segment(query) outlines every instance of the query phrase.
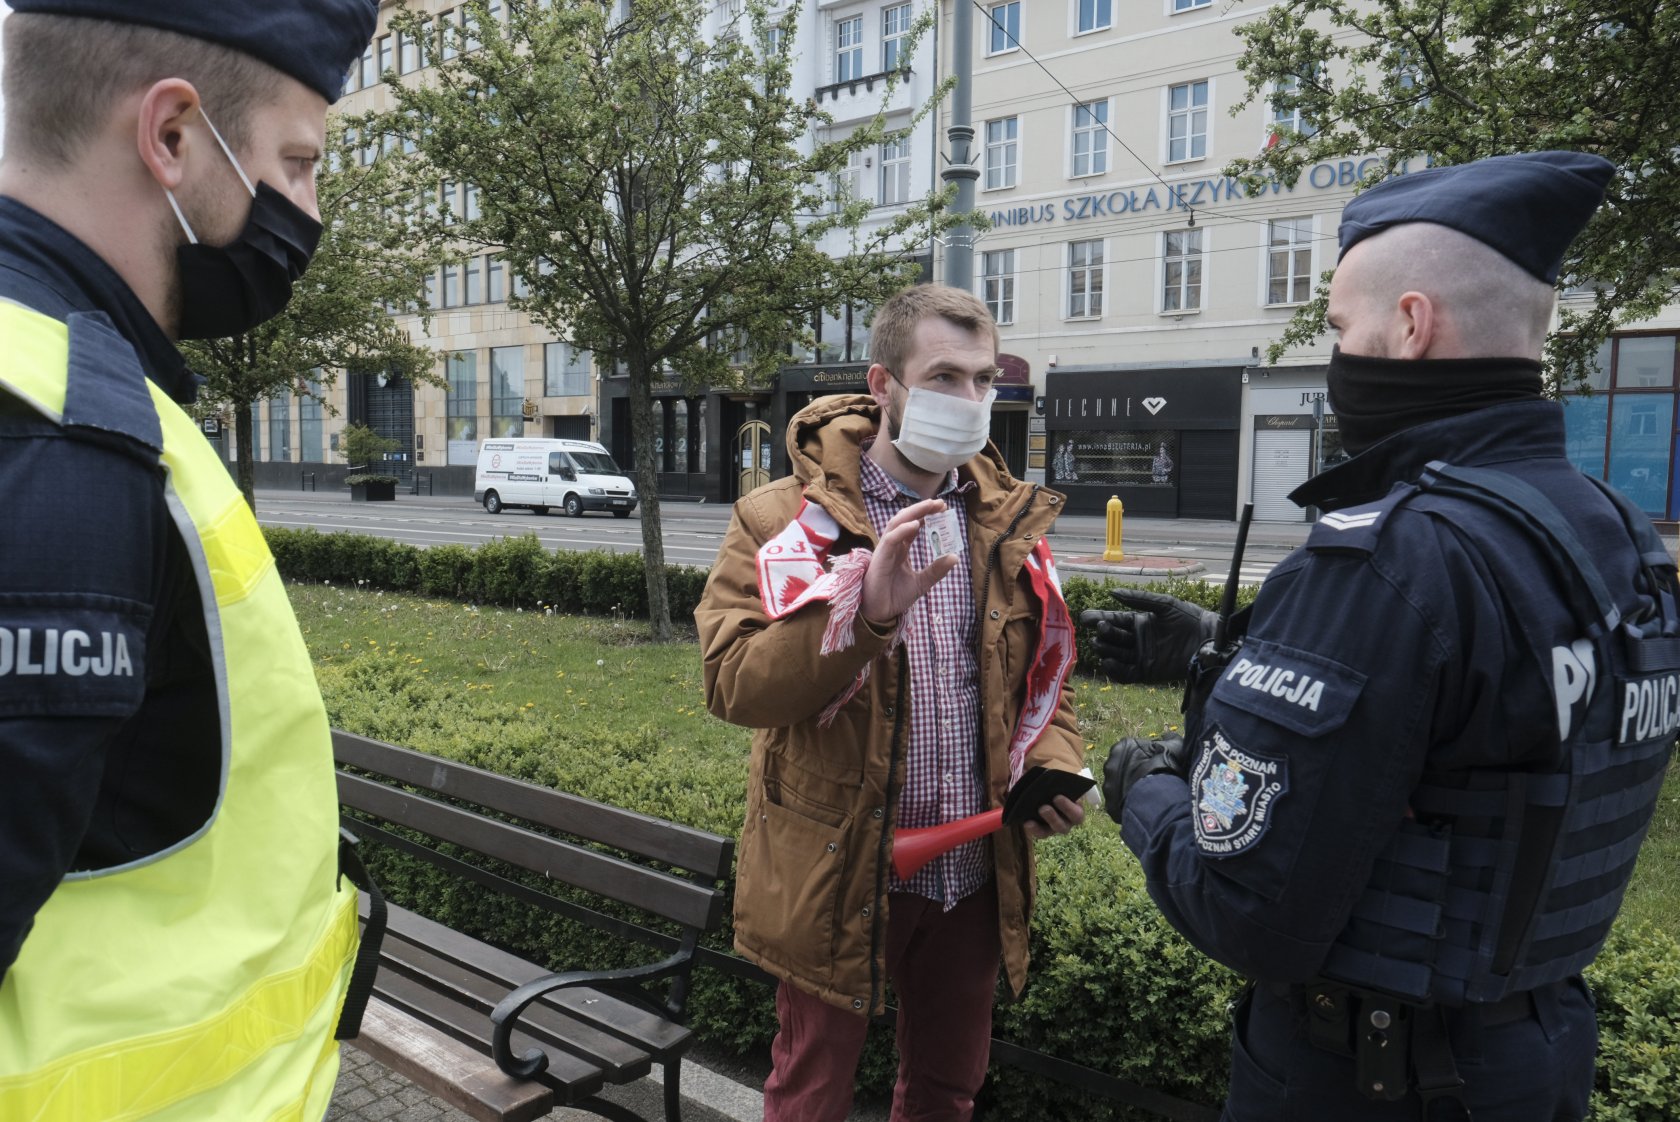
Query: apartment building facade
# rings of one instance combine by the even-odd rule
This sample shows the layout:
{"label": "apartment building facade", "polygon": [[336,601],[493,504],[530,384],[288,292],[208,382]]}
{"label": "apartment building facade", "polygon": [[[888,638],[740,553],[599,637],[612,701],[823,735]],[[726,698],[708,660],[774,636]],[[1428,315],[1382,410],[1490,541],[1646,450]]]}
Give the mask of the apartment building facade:
{"label": "apartment building facade", "polygon": [[[977,0],[972,94],[977,207],[991,218],[974,251],[975,288],[1000,322],[1003,376],[992,434],[1016,473],[1068,493],[1071,510],[1097,512],[1116,494],[1132,514],[1229,519],[1250,499],[1263,520],[1307,519],[1286,494],[1340,454],[1323,378],[1331,340],[1292,351],[1273,366],[1261,356],[1335,259],[1338,216],[1371,159],[1344,159],[1312,165],[1295,185],[1251,190],[1221,174],[1231,158],[1254,154],[1281,132],[1313,127],[1261,97],[1245,107],[1236,26],[1265,7],[1194,0]],[[437,489],[467,490],[476,442],[495,435],[553,435],[600,439],[624,463],[633,457],[624,378],[506,304],[517,281],[489,254],[437,274],[428,293],[437,311],[427,336],[449,385],[446,391],[352,372],[331,391],[340,416],[326,417],[304,397],[264,403],[255,427],[262,481],[290,487],[315,456],[329,459],[334,429],[360,419],[404,443],[401,465],[430,476]],[[812,313],[813,344],[796,349],[768,387],[692,393],[673,378],[655,385],[662,495],[725,501],[788,469],[783,447],[787,419],[817,395],[862,391],[870,357],[867,308]],[[907,31],[935,0],[814,0],[799,10],[787,49],[794,83],[831,116],[828,135],[845,136],[884,109],[891,126],[906,125],[949,70],[953,0],[940,0],[936,27],[906,59]],[[1570,454],[1584,470],[1612,480],[1658,517],[1680,517],[1680,311],[1673,309],[1606,345],[1592,395],[1569,397]],[[862,150],[831,189],[872,201],[879,224],[937,185],[947,154],[948,103],[907,136]],[[374,40],[338,109],[350,115],[389,104],[379,73],[419,74],[425,57],[387,27],[397,5],[385,3]],[[721,0],[709,14],[711,34],[749,34],[741,0]],[[904,244],[927,278],[944,276],[942,246]],[[463,18],[459,0],[420,0],[434,27]],[[477,196],[469,184],[440,184],[461,212],[473,214]]]}

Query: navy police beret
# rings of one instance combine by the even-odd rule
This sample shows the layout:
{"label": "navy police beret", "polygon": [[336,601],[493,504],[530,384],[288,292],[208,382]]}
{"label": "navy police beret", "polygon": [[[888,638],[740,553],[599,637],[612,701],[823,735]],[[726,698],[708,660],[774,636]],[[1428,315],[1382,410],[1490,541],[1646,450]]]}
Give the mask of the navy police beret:
{"label": "navy police beret", "polygon": [[359,59],[375,28],[378,0],[105,0],[8,0],[13,11],[79,17],[123,23],[136,23],[212,42],[252,55],[318,92],[330,103],[339,98],[349,66]]}
{"label": "navy police beret", "polygon": [[1599,156],[1565,150],[1490,157],[1467,164],[1431,168],[1386,179],[1350,200],[1344,208],[1339,232],[1341,256],[1363,239],[1397,225],[1422,221],[1446,226],[1485,243],[1542,281],[1555,284],[1564,255],[1602,200],[1615,166]]}

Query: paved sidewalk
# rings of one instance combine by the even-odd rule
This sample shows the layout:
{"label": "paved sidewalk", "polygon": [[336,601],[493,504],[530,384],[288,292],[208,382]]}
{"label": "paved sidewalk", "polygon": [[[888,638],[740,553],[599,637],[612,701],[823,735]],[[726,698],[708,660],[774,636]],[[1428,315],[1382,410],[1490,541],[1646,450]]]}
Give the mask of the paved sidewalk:
{"label": "paved sidewalk", "polygon": [[[469,1116],[435,1098],[350,1044],[341,1045],[341,1069],[325,1122],[473,1122]],[[761,1092],[685,1059],[682,1074],[685,1122],[758,1122],[763,1116]],[[609,1089],[602,1095],[650,1119],[663,1118],[663,1089],[657,1072],[626,1087]],[[571,1108],[559,1108],[547,1115],[544,1122],[600,1122],[600,1116]]]}

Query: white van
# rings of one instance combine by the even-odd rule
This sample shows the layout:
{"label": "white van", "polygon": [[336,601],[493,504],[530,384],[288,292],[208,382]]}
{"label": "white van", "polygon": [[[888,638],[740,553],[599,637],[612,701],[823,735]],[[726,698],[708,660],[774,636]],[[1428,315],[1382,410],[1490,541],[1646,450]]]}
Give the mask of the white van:
{"label": "white van", "polygon": [[484,440],[478,456],[474,496],[492,515],[510,507],[526,507],[541,515],[556,507],[575,517],[588,510],[610,511],[616,517],[627,518],[637,505],[636,489],[603,446],[593,442],[559,439],[511,438]]}

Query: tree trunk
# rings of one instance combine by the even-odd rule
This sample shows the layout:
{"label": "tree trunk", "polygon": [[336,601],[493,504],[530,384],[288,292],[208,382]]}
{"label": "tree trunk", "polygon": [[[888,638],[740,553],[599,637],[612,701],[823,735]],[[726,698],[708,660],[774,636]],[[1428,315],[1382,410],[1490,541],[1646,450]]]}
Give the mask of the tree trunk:
{"label": "tree trunk", "polygon": [[658,485],[659,457],[653,419],[653,402],[651,390],[651,371],[644,356],[629,356],[630,376],[629,400],[634,448],[636,483],[641,509],[644,567],[648,595],[649,613],[654,639],[659,642],[671,641],[673,634],[664,558]]}
{"label": "tree trunk", "polygon": [[233,403],[235,436],[237,448],[236,457],[236,475],[239,488],[251,510],[255,513],[254,488],[254,469],[251,440],[253,427],[251,402]]}

